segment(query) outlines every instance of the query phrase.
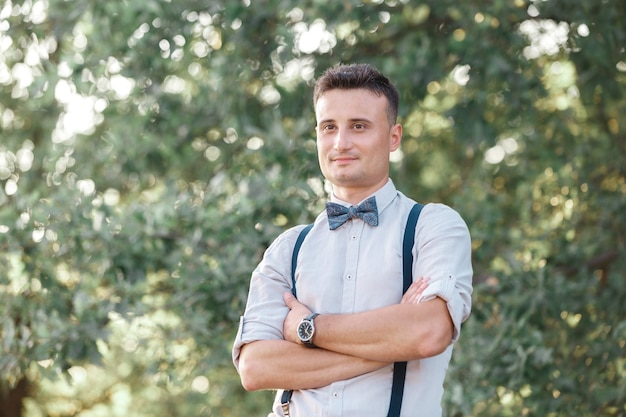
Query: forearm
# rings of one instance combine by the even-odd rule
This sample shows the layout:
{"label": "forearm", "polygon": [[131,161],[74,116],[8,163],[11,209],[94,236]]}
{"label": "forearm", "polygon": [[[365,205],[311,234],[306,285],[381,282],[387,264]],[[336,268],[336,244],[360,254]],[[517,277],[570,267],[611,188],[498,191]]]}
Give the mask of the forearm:
{"label": "forearm", "polygon": [[243,346],[240,355],[239,371],[244,388],[251,391],[267,389],[306,389],[317,388],[328,385],[334,382],[351,378],[382,368],[389,363],[369,360],[346,354],[339,353],[317,348],[310,348],[284,340],[271,340],[254,342]]}
{"label": "forearm", "polygon": [[444,300],[437,298],[427,302],[416,304],[398,304],[379,309],[356,314],[322,315],[315,319],[316,332],[313,341],[319,347],[335,352],[349,354],[370,360],[388,362],[413,360],[434,356],[444,351],[451,342],[453,326]]}

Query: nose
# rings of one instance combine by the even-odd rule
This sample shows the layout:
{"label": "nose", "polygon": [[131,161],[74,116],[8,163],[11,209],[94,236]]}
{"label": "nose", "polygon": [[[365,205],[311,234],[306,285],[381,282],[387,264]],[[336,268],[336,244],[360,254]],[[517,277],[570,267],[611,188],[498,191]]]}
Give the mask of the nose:
{"label": "nose", "polygon": [[338,129],[335,137],[334,144],[334,149],[338,151],[346,150],[347,149],[351,148],[352,143],[349,136],[349,132],[346,131],[342,129]]}

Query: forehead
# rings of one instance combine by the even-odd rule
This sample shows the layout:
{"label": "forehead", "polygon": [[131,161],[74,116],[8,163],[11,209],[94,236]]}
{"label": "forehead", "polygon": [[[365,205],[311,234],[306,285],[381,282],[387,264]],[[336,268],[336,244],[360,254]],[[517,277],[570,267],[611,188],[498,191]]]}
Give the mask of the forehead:
{"label": "forehead", "polygon": [[363,117],[374,118],[374,116],[386,117],[387,98],[383,95],[379,95],[367,89],[334,89],[326,92],[320,96],[315,106],[316,117],[318,120],[327,119],[354,118]]}

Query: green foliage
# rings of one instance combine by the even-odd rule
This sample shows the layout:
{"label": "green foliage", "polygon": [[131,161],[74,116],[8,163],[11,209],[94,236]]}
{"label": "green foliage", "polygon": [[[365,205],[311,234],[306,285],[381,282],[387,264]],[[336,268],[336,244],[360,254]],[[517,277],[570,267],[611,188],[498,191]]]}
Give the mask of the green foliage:
{"label": "green foliage", "polygon": [[272,393],[244,393],[230,361],[230,347],[245,300],[249,275],[272,238],[288,226],[312,220],[326,195],[316,161],[311,102],[312,79],[337,62],[371,62],[389,75],[401,90],[402,151],[393,155],[393,177],[398,187],[420,202],[439,201],[452,205],[464,216],[472,232],[476,284],[473,313],[456,348],[447,382],[446,416],[576,415],[583,416],[626,416],[626,289],[623,283],[625,265],[626,123],[625,3],[607,0],[583,3],[564,0],[468,2],[438,1],[212,1],[205,5],[190,1],[65,2],[24,0],[0,5],[0,316],[0,410],[21,380],[31,387],[24,404],[26,416],[202,415],[237,416],[267,415]]}

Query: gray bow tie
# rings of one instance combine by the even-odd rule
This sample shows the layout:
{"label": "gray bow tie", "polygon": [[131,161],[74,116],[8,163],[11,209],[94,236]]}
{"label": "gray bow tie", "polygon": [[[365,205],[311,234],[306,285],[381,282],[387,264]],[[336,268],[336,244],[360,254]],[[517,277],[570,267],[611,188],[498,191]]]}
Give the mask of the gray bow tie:
{"label": "gray bow tie", "polygon": [[328,216],[330,230],[335,230],[349,220],[356,217],[361,218],[363,221],[372,226],[378,226],[378,212],[375,197],[370,197],[358,206],[354,206],[346,207],[342,205],[330,202],[326,203],[326,208]]}

